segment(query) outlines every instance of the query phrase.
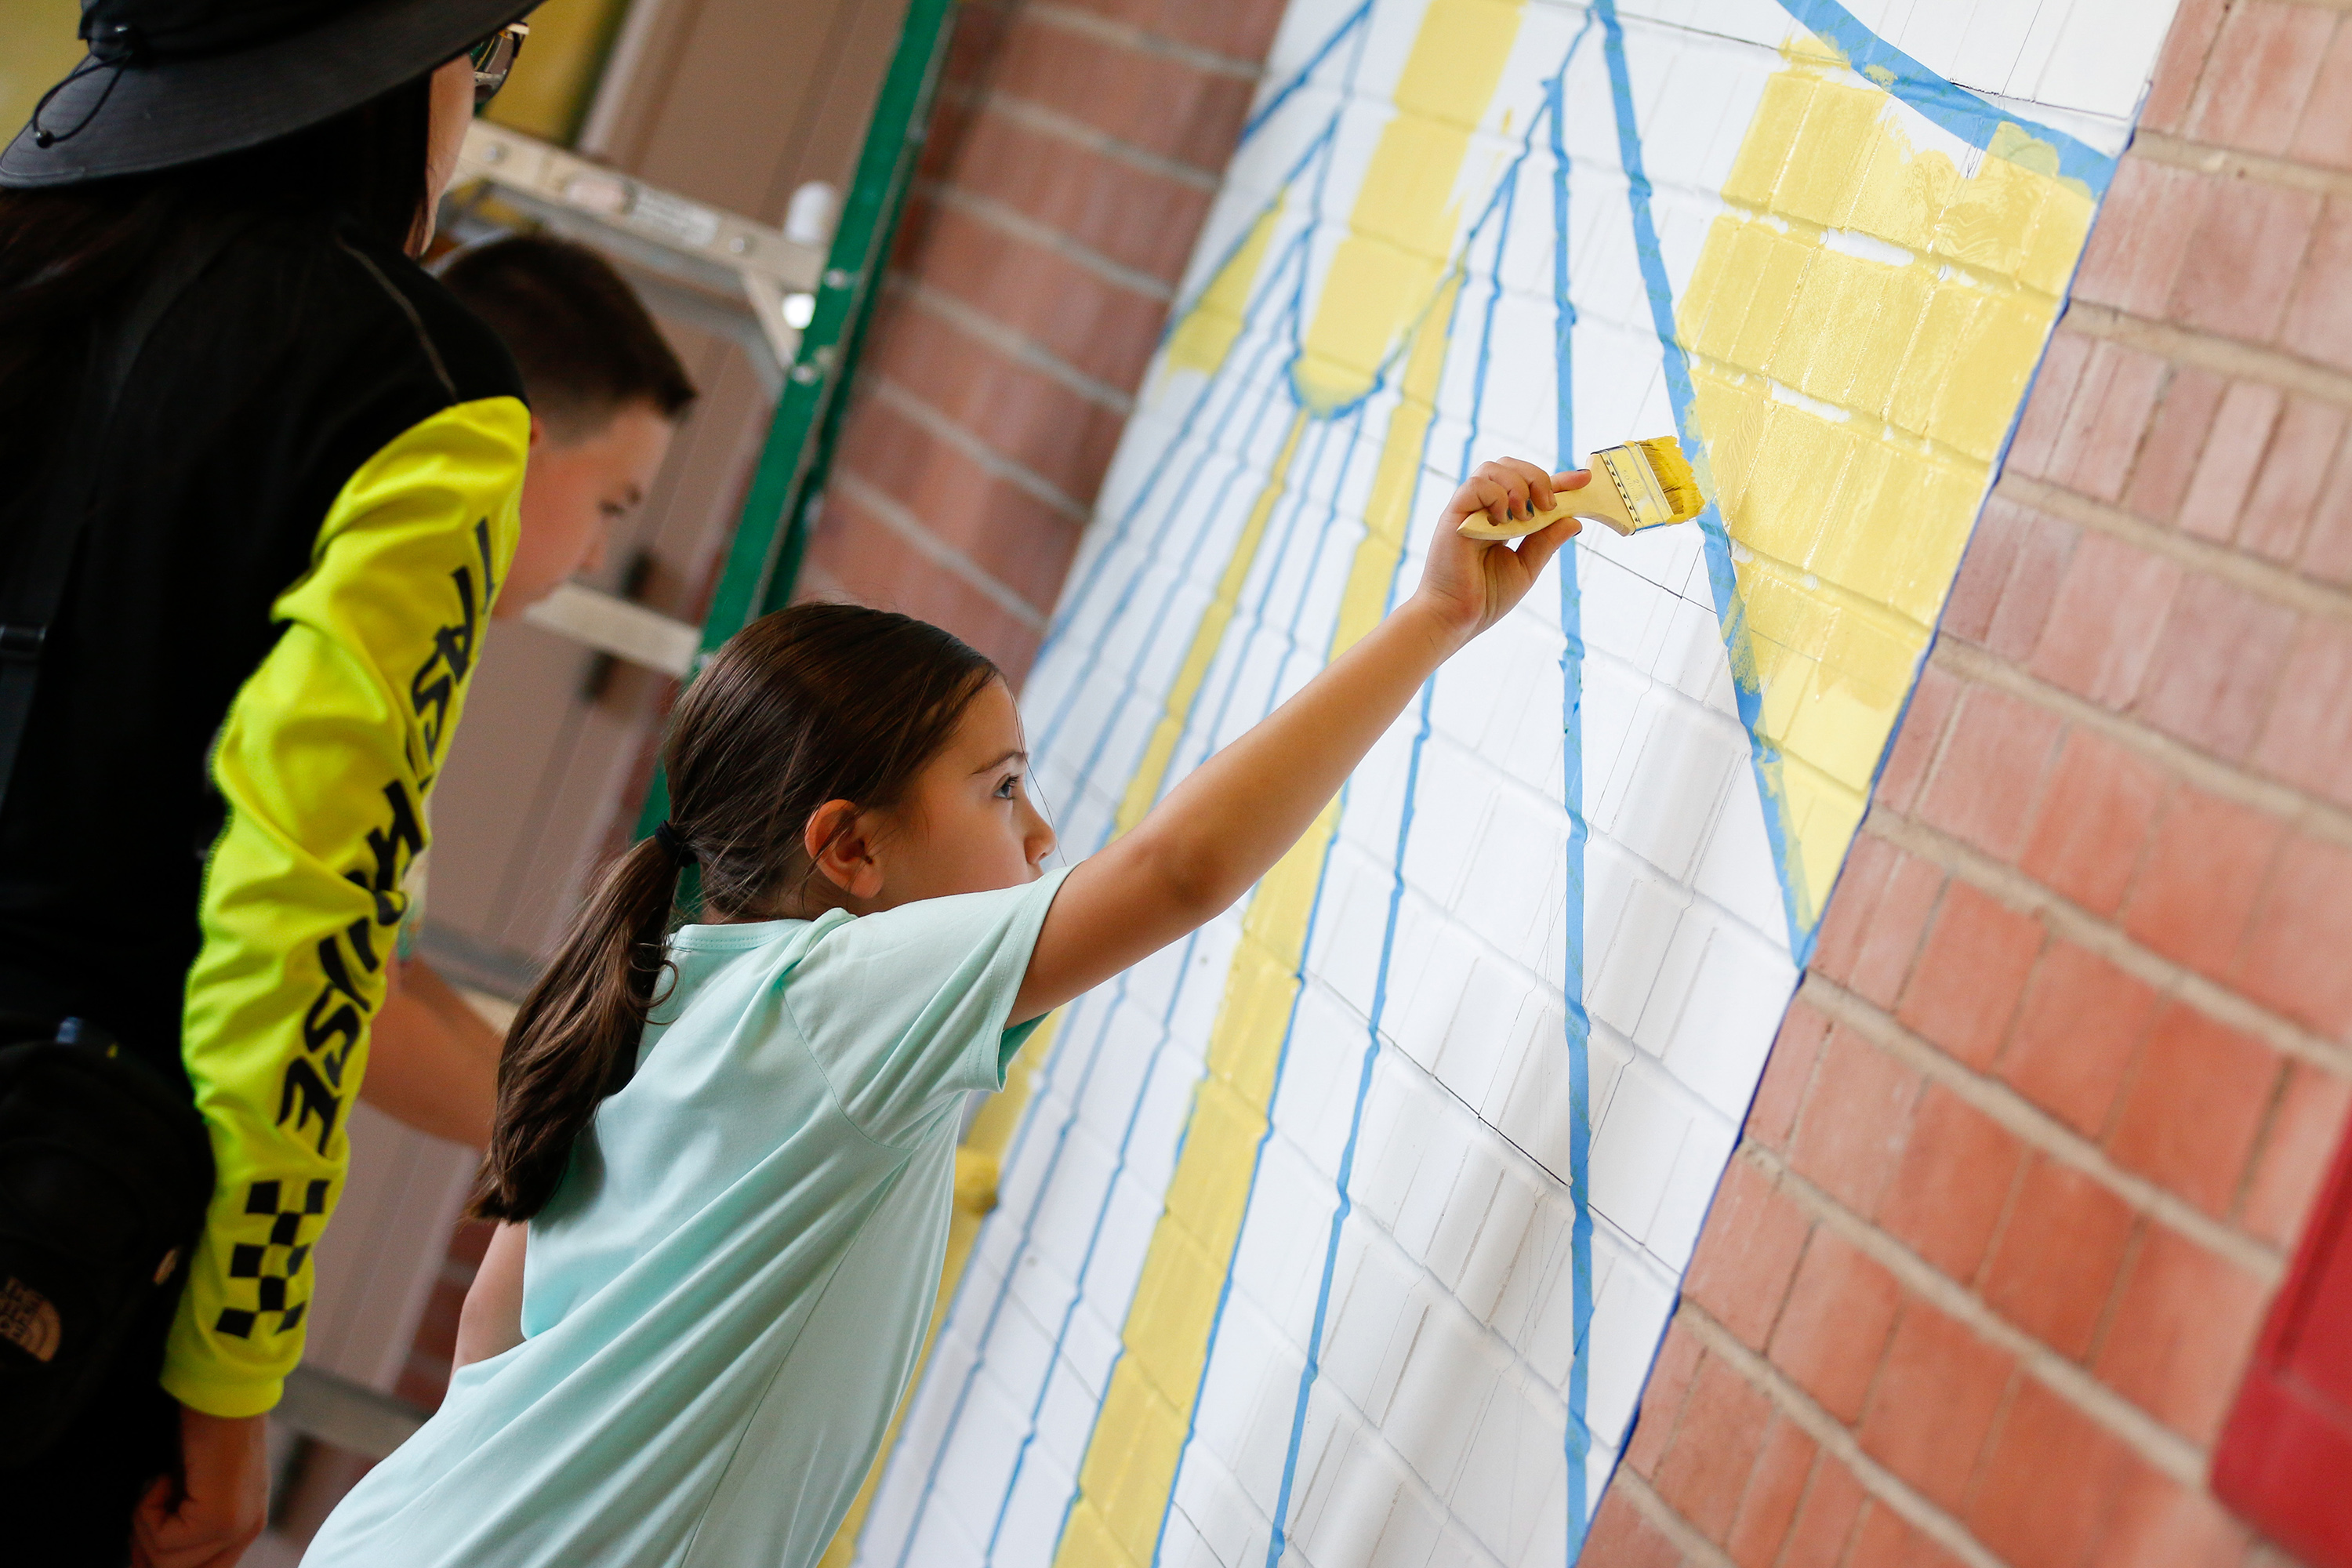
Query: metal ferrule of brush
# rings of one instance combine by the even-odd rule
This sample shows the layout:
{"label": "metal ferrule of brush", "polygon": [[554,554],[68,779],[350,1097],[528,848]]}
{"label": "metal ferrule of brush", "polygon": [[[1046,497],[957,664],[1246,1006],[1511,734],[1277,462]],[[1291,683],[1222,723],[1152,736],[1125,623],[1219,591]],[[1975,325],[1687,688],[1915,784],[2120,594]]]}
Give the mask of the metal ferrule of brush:
{"label": "metal ferrule of brush", "polygon": [[1613,484],[1637,530],[1675,521],[1673,509],[1655,480],[1649,464],[1630,447],[1615,447],[1593,453],[1593,459]]}

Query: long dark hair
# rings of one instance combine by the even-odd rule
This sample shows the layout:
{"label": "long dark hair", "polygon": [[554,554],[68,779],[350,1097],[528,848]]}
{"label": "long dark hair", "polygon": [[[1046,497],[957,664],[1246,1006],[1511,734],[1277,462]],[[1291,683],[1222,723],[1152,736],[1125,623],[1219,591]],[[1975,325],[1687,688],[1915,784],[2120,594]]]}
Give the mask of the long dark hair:
{"label": "long dark hair", "polygon": [[425,215],[431,102],[429,76],[422,76],[326,121],[237,153],[166,171],[51,189],[0,189],[0,475],[27,476],[51,445],[52,422],[75,401],[64,392],[78,383],[89,331],[98,317],[141,283],[156,258],[170,253],[188,226],[220,212],[257,208],[343,225],[395,247],[405,247]]}
{"label": "long dark hair", "polygon": [[758,619],[721,647],[679,700],[662,754],[671,798],[670,832],[643,839],[609,867],[511,1024],[499,1067],[495,1129],[470,1204],[476,1216],[521,1222],[549,1203],[601,1100],[626,1082],[667,964],[665,949],[680,870],[688,858],[699,868],[704,903],[714,918],[738,921],[796,916],[813,865],[802,840],[811,816],[827,801],[848,800],[864,811],[897,805],[915,775],[949,741],[971,700],[1000,672],[982,656],[944,630],[908,616],[852,605],[798,605]]}

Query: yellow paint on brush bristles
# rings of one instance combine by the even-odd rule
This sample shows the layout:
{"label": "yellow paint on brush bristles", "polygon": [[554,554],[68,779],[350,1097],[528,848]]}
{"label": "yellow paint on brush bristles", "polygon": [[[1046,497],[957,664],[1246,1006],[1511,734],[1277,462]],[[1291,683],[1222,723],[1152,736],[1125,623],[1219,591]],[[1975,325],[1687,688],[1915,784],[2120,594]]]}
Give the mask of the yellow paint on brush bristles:
{"label": "yellow paint on brush bristles", "polygon": [[1457,531],[1467,538],[1505,541],[1532,533],[1568,515],[1601,522],[1622,535],[1695,518],[1706,504],[1695,475],[1675,436],[1636,441],[1594,452],[1589,464],[1594,477],[1582,489],[1556,496],[1553,508],[1527,519],[1498,522],[1481,513],[1461,522]]}

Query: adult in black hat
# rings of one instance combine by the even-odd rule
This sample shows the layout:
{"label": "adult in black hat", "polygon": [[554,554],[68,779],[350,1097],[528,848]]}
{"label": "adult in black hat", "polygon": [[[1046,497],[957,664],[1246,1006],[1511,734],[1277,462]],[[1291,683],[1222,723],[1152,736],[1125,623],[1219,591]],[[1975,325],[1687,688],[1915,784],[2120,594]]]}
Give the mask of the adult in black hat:
{"label": "adult in black hat", "polygon": [[[512,542],[530,425],[515,368],[496,338],[416,266],[473,107],[505,78],[530,0],[83,0],[88,55],[0,154],[0,1558],[30,1563],[232,1564],[261,1526],[266,1497],[261,1420],[300,1353],[313,1247],[340,1192],[368,1030],[438,771]],[[61,1100],[63,1081],[115,1084],[119,1094]]]}

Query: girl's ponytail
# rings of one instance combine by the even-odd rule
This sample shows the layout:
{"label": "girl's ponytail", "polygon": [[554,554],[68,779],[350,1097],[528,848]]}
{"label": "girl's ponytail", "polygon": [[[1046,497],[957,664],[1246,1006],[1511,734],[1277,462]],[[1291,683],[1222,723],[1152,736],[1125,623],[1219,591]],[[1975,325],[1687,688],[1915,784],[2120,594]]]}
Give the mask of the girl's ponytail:
{"label": "girl's ponytail", "polygon": [[761,617],[726,642],[683,692],[661,756],[671,801],[671,820],[614,863],[569,931],[557,956],[520,1007],[500,1060],[495,1131],[471,1200],[474,1215],[516,1222],[532,1217],[552,1198],[601,1100],[627,1082],[667,962],[664,953],[681,867],[696,864],[707,918],[724,921],[802,916],[805,881],[815,872],[802,838],[812,814],[829,800],[888,809],[951,736],[972,699],[1001,674],[988,659],[940,627],[898,614],[852,605],[803,604]]}
{"label": "girl's ponytail", "polygon": [[468,1205],[473,1216],[520,1222],[543,1209],[565,1174],[576,1139],[586,1131],[601,1100],[627,1082],[662,973],[670,967],[663,955],[679,872],[688,851],[667,822],[656,835],[638,842],[610,867],[568,931],[557,955],[518,1008],[500,1061],[495,1128]]}

